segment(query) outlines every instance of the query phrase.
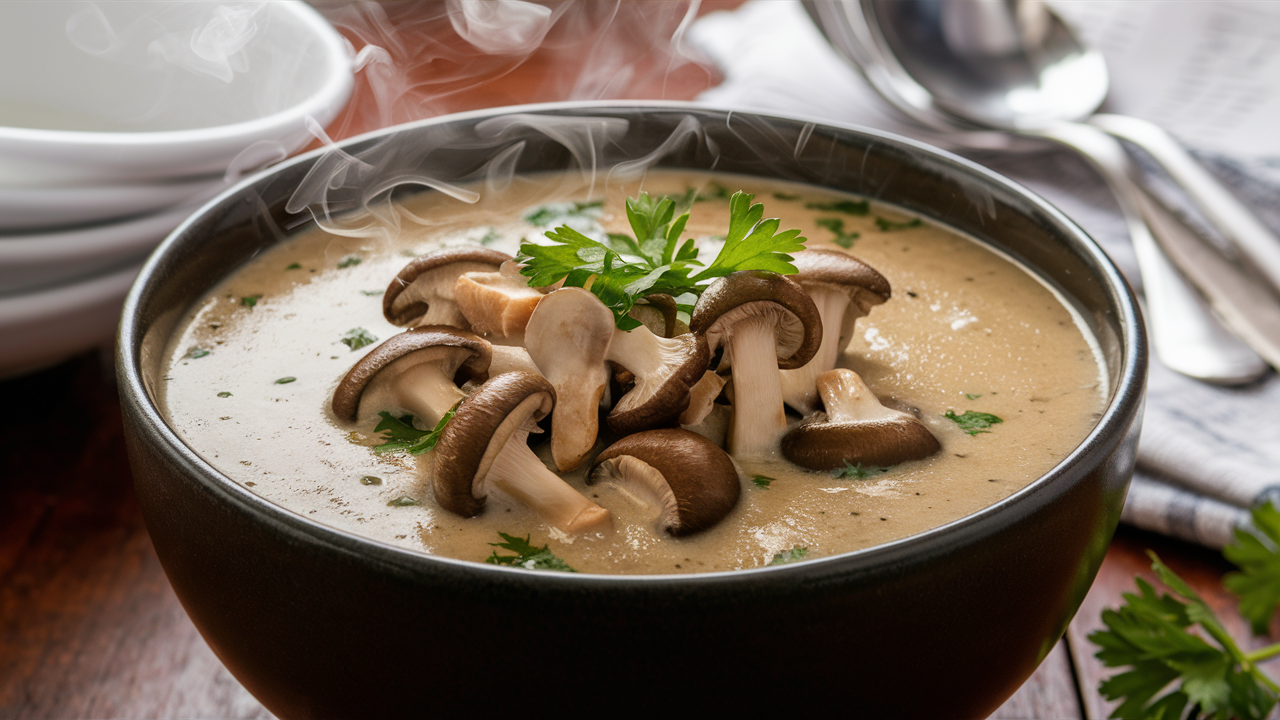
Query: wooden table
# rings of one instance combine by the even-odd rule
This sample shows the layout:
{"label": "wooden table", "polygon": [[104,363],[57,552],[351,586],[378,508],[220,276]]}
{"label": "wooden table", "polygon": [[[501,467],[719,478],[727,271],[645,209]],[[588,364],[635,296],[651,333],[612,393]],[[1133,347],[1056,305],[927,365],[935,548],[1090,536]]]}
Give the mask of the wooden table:
{"label": "wooden table", "polygon": [[[120,411],[108,352],[91,351],[43,372],[0,383],[6,411],[0,425],[0,718],[270,717],[224,668],[186,618],[157,561],[139,510],[123,445]],[[370,42],[390,50],[390,65],[378,59],[361,77],[351,104],[328,129],[335,140],[386,125],[461,110],[526,102],[614,97],[688,99],[717,81],[713,71],[654,47],[654,38],[669,38],[681,20],[683,10],[666,3],[594,3],[571,10],[534,55],[479,58],[454,33],[442,7],[432,4],[349,5],[334,3],[320,8],[359,47]],[[1026,685],[993,716],[1004,718],[1102,718],[1110,711],[1095,689],[1104,673],[1085,637],[1098,626],[1101,609],[1120,604],[1120,593],[1132,590],[1135,573],[1151,577],[1143,550],[1151,547],[1228,618],[1237,637],[1247,636],[1218,580],[1229,567],[1214,552],[1121,527],[1093,587],[1066,636]],[[701,13],[734,3],[704,3]],[[393,39],[382,28],[396,29]]]}

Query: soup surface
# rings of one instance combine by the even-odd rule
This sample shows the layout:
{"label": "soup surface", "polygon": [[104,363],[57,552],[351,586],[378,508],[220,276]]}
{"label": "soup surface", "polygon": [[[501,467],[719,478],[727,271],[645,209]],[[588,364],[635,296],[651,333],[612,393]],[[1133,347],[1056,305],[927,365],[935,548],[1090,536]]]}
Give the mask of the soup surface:
{"label": "soup surface", "polygon": [[[343,226],[303,231],[256,257],[194,305],[169,344],[162,407],[176,432],[215,468],[257,494],[307,518],[400,547],[473,561],[486,561],[506,534],[547,548],[581,573],[678,573],[741,569],[850,551],[902,538],[966,516],[1023,488],[1073,451],[1098,420],[1107,386],[1096,345],[1076,315],[1044,283],[1010,260],[947,228],[914,219],[897,210],[810,187],[714,174],[651,170],[641,183],[587,187],[577,175],[519,178],[502,193],[485,192],[472,204],[435,192],[412,197],[382,218],[345,219]],[[382,291],[409,258],[442,246],[483,245],[514,254],[520,242],[565,222],[585,232],[629,231],[622,203],[637,191],[699,199],[692,203],[685,237],[696,237],[709,258],[727,229],[731,191],[749,191],[784,228],[800,228],[810,248],[846,248],[888,278],[893,297],[859,320],[839,364],[858,372],[880,399],[914,408],[943,448],[932,457],[887,468],[854,467],[832,472],[805,471],[780,457],[745,462],[741,499],[728,517],[709,531],[675,539],[655,529],[651,518],[610,484],[584,485],[585,466],[565,476],[570,484],[613,514],[614,533],[568,537],[511,499],[494,492],[479,517],[461,518],[440,508],[432,498],[429,455],[375,454],[371,448],[381,442],[372,425],[335,420],[329,405],[334,388],[354,362],[380,341],[402,331],[382,318]],[[951,419],[968,411],[988,413],[1003,420],[984,429],[964,426]],[[535,450],[549,460],[545,442]]]}

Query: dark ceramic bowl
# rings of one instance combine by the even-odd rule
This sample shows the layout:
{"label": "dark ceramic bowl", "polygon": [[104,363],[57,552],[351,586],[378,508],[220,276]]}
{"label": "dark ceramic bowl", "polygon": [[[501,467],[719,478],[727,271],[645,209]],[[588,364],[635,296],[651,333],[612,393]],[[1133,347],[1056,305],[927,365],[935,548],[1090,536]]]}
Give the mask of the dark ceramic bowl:
{"label": "dark ceramic bowl", "polygon": [[[317,151],[283,163],[223,194],[180,227],[148,262],[127,301],[120,333],[119,379],[137,489],[157,553],[182,604],[221,661],[269,710],[283,717],[364,717],[548,709],[595,713],[836,711],[848,716],[985,716],[1015,691],[1056,643],[1089,588],[1117,523],[1134,462],[1146,366],[1145,339],[1133,297],[1106,256],[1076,225],[1032,193],[972,163],[918,143],[867,130],[681,105],[576,104],[503,109],[444,117],[374,133],[339,145],[373,168],[349,168],[345,183],[327,192],[331,207],[353,206],[384,179],[415,170],[446,180],[500,179],[502,166],[528,172],[596,165],[602,169],[644,157],[662,166],[718,170],[798,181],[877,198],[946,223],[1022,261],[1058,288],[1081,312],[1101,344],[1111,380],[1106,411],[1086,440],[1050,472],[1004,501],[943,527],[882,546],[796,564],[724,573],[670,576],[603,576],[542,573],[436,557],[388,546],[321,525],[257,497],[215,470],[167,427],[156,406],[164,344],[186,307],[298,221],[302,202],[289,200],[311,170],[338,167],[341,157]],[[506,165],[487,162],[505,148]],[[554,138],[577,137],[571,149]]]}

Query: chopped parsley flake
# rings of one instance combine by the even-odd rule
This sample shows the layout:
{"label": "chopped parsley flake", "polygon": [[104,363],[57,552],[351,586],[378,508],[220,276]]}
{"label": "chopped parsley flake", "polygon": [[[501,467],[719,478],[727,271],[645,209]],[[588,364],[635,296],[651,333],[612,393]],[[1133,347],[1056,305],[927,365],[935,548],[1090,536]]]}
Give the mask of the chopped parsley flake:
{"label": "chopped parsley flake", "polygon": [[186,358],[193,359],[201,358],[209,355],[210,351],[206,349],[194,346],[188,350],[185,356]]}
{"label": "chopped parsley flake", "polygon": [[1002,418],[989,413],[967,411],[962,414],[958,415],[952,410],[948,410],[943,416],[956,423],[963,431],[972,436],[977,434],[991,432],[987,428],[1003,422]]}
{"label": "chopped parsley flake", "polygon": [[795,547],[790,550],[781,552],[776,554],[769,563],[769,566],[781,565],[800,560],[806,557],[808,552],[808,547]]}
{"label": "chopped parsley flake", "polygon": [[965,392],[967,393],[963,393],[966,398],[970,400],[975,400],[981,398],[983,394],[975,394]]}
{"label": "chopped parsley flake", "polygon": [[878,229],[882,231],[891,231],[907,229],[917,227],[922,224],[922,220],[918,218],[914,218],[906,221],[895,221],[885,218],[877,216],[875,219],[875,223]]}
{"label": "chopped parsley flake", "polygon": [[294,262],[289,265],[284,269],[291,270],[302,269],[301,263]]}
{"label": "chopped parsley flake", "polygon": [[852,465],[845,459],[844,467],[833,470],[833,479],[846,479],[850,478],[863,479],[872,477],[873,473],[887,473],[892,467],[864,467],[860,462],[856,465]]}
{"label": "chopped parsley flake", "polygon": [[222,391],[217,393],[217,397],[222,398],[231,397],[232,393],[228,391]]}
{"label": "chopped parsley flake", "polygon": [[348,346],[353,351],[365,347],[377,341],[377,337],[373,335],[363,327],[357,327],[347,331],[339,341]]}
{"label": "chopped parsley flake", "polygon": [[792,201],[800,199],[800,195],[778,192],[773,193],[774,198],[781,201]]}
{"label": "chopped parsley flake", "polygon": [[869,214],[870,208],[868,201],[859,201],[843,200],[832,202],[818,202],[806,203],[806,208],[816,210],[827,212],[838,212],[854,216],[865,216]]}
{"label": "chopped parsley flake", "polygon": [[843,248],[848,249],[853,246],[854,241],[860,237],[860,233],[856,231],[845,231],[844,226],[844,221],[839,218],[819,218],[814,222],[819,226],[829,230],[834,234],[832,242]]}
{"label": "chopped parsley flake", "polygon": [[406,495],[398,497],[387,502],[387,506],[394,507],[399,507],[416,506],[421,505],[421,502],[412,497]]}
{"label": "chopped parsley flake", "polygon": [[282,377],[274,381],[274,384],[288,384],[296,381],[298,378],[291,376],[285,376],[287,377]]}
{"label": "chopped parsley flake", "polygon": [[382,478],[375,476],[367,476],[362,476],[359,480],[360,483],[367,486],[372,485],[382,485]]}
{"label": "chopped parsley flake", "polygon": [[557,221],[569,218],[580,217],[595,218],[601,214],[604,200],[582,202],[558,203],[542,206],[523,218],[529,223],[539,227],[546,227]]}
{"label": "chopped parsley flake", "polygon": [[552,553],[547,545],[538,548],[531,545],[529,536],[522,538],[499,532],[504,542],[488,544],[517,554],[514,555],[499,555],[496,550],[484,561],[489,564],[513,566],[531,570],[544,570],[564,572],[577,572],[563,560]]}
{"label": "chopped parsley flake", "polygon": [[362,295],[371,297],[374,296],[381,296],[386,293],[382,290],[361,290],[360,292]]}
{"label": "chopped parsley flake", "polygon": [[349,268],[361,264],[362,258],[352,255],[344,258],[337,263],[337,267],[341,269]]}
{"label": "chopped parsley flake", "polygon": [[247,308],[252,309],[255,307],[258,302],[263,296],[262,294],[254,294],[256,295],[245,296],[240,298],[240,305]]}
{"label": "chopped parsley flake", "polygon": [[770,477],[758,474],[752,475],[752,482],[758,487],[764,489],[768,489],[770,485],[775,479]]}

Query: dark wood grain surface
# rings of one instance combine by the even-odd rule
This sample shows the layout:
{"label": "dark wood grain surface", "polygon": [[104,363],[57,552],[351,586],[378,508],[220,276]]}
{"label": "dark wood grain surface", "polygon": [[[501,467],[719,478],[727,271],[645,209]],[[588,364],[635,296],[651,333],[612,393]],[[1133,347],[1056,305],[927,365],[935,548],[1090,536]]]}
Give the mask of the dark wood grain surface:
{"label": "dark wood grain surface", "polygon": [[[270,715],[232,678],[186,618],[159,565],[140,514],[124,449],[119,407],[108,350],[94,350],[40,372],[0,383],[5,412],[0,415],[0,718],[256,718]],[[360,48],[369,42],[388,49],[362,71],[353,100],[327,130],[334,139],[417,118],[490,106],[565,99],[624,98],[689,99],[716,82],[716,72],[671,49],[670,39],[683,18],[683,8],[671,3],[580,4],[531,56],[481,57],[459,38],[436,3],[318,4],[321,10]],[[1227,618],[1238,638],[1248,636],[1219,580],[1228,567],[1215,552],[1121,527],[1093,587],[1067,633],[1031,679],[992,717],[1005,718],[1103,718],[1111,709],[1095,690],[1105,674],[1086,636],[1098,627],[1102,608],[1119,605],[1121,593],[1132,590],[1134,574],[1152,577],[1144,550],[1151,547]],[[737,3],[703,3],[702,13]]]}

